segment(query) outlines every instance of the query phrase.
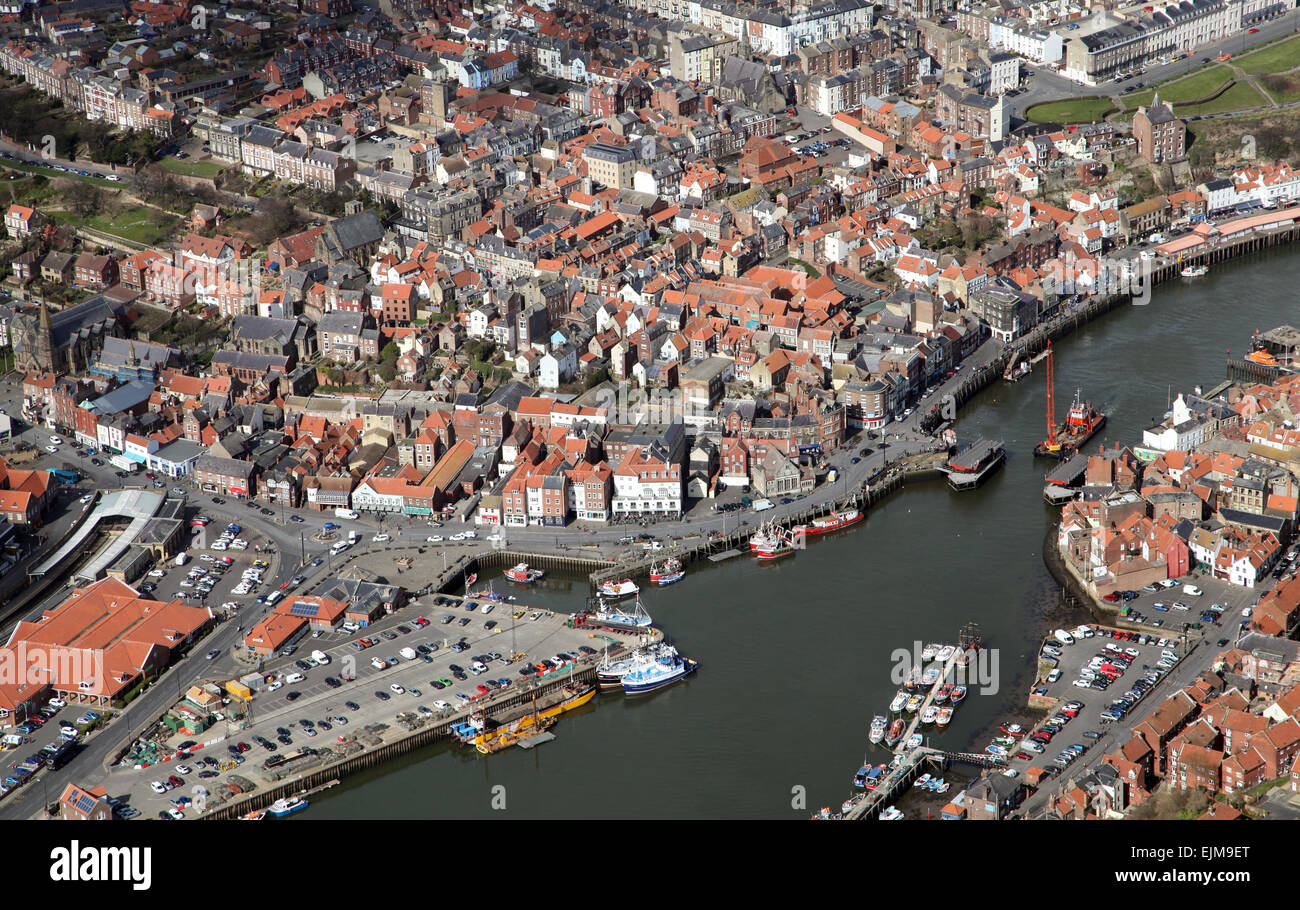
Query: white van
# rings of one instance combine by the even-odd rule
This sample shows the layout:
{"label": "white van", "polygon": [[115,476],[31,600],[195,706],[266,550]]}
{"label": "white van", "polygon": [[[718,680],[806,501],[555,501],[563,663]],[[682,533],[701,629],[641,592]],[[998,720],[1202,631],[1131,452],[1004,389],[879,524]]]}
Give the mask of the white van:
{"label": "white van", "polygon": [[335,516],[341,518],[352,520],[359,518],[359,513],[354,510],[340,507],[335,509]]}
{"label": "white van", "polygon": [[405,647],[399,650],[399,655],[404,659],[412,661],[416,660],[418,656],[417,652],[412,647]]}
{"label": "white van", "polygon": [[1183,593],[1188,596],[1197,597],[1201,596],[1203,592],[1199,587],[1191,584],[1187,584],[1183,586]]}
{"label": "white van", "polygon": [[330,551],[333,555],[337,555],[345,551],[351,547],[351,543],[347,541],[339,541],[332,546]]}
{"label": "white van", "polygon": [[286,684],[293,684],[301,682],[305,680],[304,674],[295,672],[285,677],[284,682]]}
{"label": "white van", "polygon": [[1057,641],[1064,645],[1072,645],[1074,642],[1074,637],[1069,633],[1062,629],[1058,629],[1053,634]]}
{"label": "white van", "polygon": [[328,665],[330,662],[330,657],[322,651],[314,649],[310,656],[317,664],[321,666]]}
{"label": "white van", "polygon": [[188,554],[184,552],[179,552],[176,556],[174,561],[176,566],[184,566],[189,560]]}

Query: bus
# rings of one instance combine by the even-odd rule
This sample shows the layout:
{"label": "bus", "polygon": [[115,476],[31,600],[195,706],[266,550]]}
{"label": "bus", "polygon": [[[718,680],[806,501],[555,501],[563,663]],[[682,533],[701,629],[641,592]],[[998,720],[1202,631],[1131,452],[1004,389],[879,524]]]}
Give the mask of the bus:
{"label": "bus", "polygon": [[74,484],[80,481],[82,475],[78,472],[59,469],[50,469],[49,474],[55,479],[66,484]]}

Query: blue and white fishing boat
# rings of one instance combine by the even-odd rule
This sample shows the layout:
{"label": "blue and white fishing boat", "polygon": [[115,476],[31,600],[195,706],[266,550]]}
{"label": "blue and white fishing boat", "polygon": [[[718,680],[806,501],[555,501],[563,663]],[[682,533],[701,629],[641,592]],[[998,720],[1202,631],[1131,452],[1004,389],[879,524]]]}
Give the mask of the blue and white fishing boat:
{"label": "blue and white fishing boat", "polygon": [[623,609],[607,604],[602,596],[599,601],[594,617],[596,621],[610,625],[628,628],[646,628],[652,624],[652,619],[646,612],[642,606],[638,596],[631,610]]}
{"label": "blue and white fishing boat", "polygon": [[284,817],[306,809],[309,804],[307,800],[297,796],[293,796],[287,798],[278,800],[271,805],[268,809],[268,813],[278,818]]}
{"label": "blue and white fishing boat", "polygon": [[621,678],[625,694],[636,694],[650,692],[671,684],[694,672],[698,665],[696,661],[681,656],[673,649],[668,649],[670,653],[665,653],[653,658],[641,658],[636,661],[634,667]]}

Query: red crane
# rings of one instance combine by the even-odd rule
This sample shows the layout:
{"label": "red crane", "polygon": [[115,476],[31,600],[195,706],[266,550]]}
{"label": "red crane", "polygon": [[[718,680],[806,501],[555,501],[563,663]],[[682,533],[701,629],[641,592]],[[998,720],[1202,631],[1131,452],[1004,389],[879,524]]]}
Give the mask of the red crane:
{"label": "red crane", "polygon": [[1054,407],[1054,370],[1052,348],[1049,340],[1047,347],[1046,368],[1046,409],[1047,429],[1046,448],[1053,451],[1057,449],[1055,414]]}

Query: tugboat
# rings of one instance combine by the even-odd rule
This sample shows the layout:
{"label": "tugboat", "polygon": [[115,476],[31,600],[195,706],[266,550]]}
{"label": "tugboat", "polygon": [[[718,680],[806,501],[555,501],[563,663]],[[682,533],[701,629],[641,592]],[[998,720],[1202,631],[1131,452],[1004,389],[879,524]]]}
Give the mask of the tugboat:
{"label": "tugboat", "polygon": [[511,581],[523,584],[530,584],[542,578],[545,574],[543,570],[530,568],[526,563],[520,563],[512,568],[507,570],[503,573],[506,578]]}
{"label": "tugboat", "polygon": [[1036,456],[1063,459],[1071,458],[1090,439],[1105,426],[1106,417],[1093,406],[1092,402],[1081,400],[1081,390],[1077,390],[1066,420],[1063,424],[1057,425],[1055,421],[1054,386],[1054,358],[1049,344],[1047,359],[1047,438],[1038,444],[1034,451]]}
{"label": "tugboat", "polygon": [[672,584],[682,579],[685,573],[681,561],[675,558],[668,558],[663,564],[651,567],[650,578],[652,583],[661,586]]}

